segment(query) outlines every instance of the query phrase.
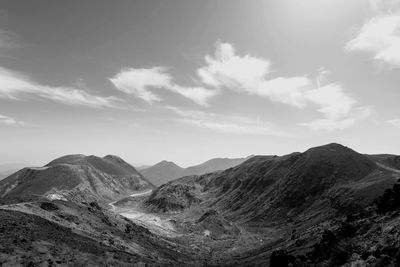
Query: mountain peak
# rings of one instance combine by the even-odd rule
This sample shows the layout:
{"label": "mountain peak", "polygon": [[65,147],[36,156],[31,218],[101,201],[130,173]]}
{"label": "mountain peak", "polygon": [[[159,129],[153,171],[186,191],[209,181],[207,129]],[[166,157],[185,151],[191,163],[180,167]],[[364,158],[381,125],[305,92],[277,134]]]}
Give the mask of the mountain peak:
{"label": "mountain peak", "polygon": [[324,145],[323,145],[310,148],[309,150],[316,150],[333,149],[347,149],[351,150],[351,149],[341,144],[337,143],[329,143]]}
{"label": "mountain peak", "polygon": [[171,161],[163,160],[158,163],[153,166],[175,166],[181,168],[180,166],[173,162]]}
{"label": "mountain peak", "polygon": [[25,168],[10,176],[0,182],[0,195],[18,195],[25,191],[40,195],[45,195],[51,192],[58,191],[66,192],[72,196],[104,200],[113,200],[130,194],[138,190],[151,188],[154,186],[148,181],[132,166],[119,157],[112,155],[108,155],[102,158],[93,155],[87,156],[80,154],[73,154],[64,156],[53,160],[44,167],[32,168]]}

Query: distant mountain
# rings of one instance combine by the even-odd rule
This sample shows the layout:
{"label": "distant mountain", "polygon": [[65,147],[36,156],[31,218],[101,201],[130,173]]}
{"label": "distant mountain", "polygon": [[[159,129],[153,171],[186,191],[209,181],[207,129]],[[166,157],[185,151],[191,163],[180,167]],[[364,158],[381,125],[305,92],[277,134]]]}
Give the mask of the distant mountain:
{"label": "distant mountain", "polygon": [[240,164],[248,159],[252,157],[251,156],[244,158],[215,158],[207,161],[199,165],[192,166],[187,168],[183,168],[179,166],[172,162],[166,161],[162,161],[148,168],[141,170],[141,173],[153,183],[154,185],[159,186],[172,180],[182,177],[192,175],[201,175],[207,173],[228,169]]}
{"label": "distant mountain", "polygon": [[154,187],[151,183],[144,178],[136,169],[118,157],[110,155],[100,158],[95,156],[75,155],[67,155],[52,161],[44,167],[32,168],[33,167],[25,168],[0,181],[0,197],[18,197],[30,195],[34,195],[47,196],[51,198],[57,198],[75,200],[96,200],[102,202],[106,202],[119,199],[139,190],[146,190]]}
{"label": "distant mountain", "polygon": [[142,175],[147,178],[155,185],[158,186],[167,182],[175,179],[181,177],[185,169],[179,166],[172,162],[168,161],[162,161],[152,166],[141,171]]}
{"label": "distant mountain", "polygon": [[253,156],[248,156],[250,157],[242,158],[215,158],[207,161],[199,165],[189,167],[184,170],[182,176],[195,175],[199,175],[216,171],[229,169],[242,163],[248,159],[252,157]]}
{"label": "distant mountain", "polygon": [[138,166],[135,166],[135,169],[139,171],[141,171],[150,167],[152,166],[149,165],[142,165]]}

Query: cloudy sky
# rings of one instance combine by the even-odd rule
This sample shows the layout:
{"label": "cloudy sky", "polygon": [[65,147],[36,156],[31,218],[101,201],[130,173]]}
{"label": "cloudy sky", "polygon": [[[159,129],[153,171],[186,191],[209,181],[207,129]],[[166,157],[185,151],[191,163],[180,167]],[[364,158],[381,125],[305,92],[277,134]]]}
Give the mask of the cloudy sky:
{"label": "cloudy sky", "polygon": [[105,1],[2,0],[0,6],[0,159],[2,163],[20,162],[41,165],[60,155],[75,153],[100,155],[117,154],[133,164],[152,164],[165,158],[184,166],[199,163],[213,157],[241,157],[253,154],[282,154],[332,142],[338,142],[365,153],[400,153],[399,137],[400,131],[400,0],[262,0],[258,1],[214,0],[197,1],[191,0],[127,0]]}

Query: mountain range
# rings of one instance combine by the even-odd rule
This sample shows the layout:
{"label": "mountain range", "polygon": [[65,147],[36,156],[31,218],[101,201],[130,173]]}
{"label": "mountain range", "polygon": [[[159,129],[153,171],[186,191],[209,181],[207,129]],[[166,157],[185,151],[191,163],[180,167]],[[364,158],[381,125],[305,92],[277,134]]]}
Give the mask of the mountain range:
{"label": "mountain range", "polygon": [[[145,203],[149,211],[169,214],[184,231],[195,232],[197,228],[208,229],[207,234],[216,239],[226,239],[233,236],[239,231],[241,238],[241,246],[230,247],[236,252],[223,252],[209,261],[211,266],[290,266],[341,266],[347,262],[356,262],[351,253],[359,255],[358,263],[364,263],[372,252],[360,247],[377,242],[383,247],[389,247],[395,251],[387,255],[386,262],[400,265],[400,259],[396,261],[396,253],[400,253],[400,242],[390,240],[390,235],[372,227],[373,223],[377,225],[395,225],[400,219],[400,209],[392,219],[374,216],[374,202],[378,199],[387,199],[386,195],[394,194],[390,188],[395,188],[400,177],[400,170],[395,168],[398,156],[390,155],[381,156],[361,154],[339,144],[329,144],[319,147],[312,148],[302,153],[298,152],[283,156],[256,156],[233,168],[220,172],[196,176],[189,176],[172,181],[157,188]],[[324,233],[332,236],[329,244],[324,244]],[[380,262],[381,253],[379,250],[371,261]],[[240,248],[253,246],[255,242],[257,248],[245,250]],[[257,241],[250,239],[256,233]],[[374,266],[399,266],[397,265],[370,265]],[[400,228],[396,228],[395,232],[400,235]],[[205,223],[204,216],[208,218],[209,224]],[[329,251],[321,255],[323,249]],[[327,250],[330,245],[334,250]],[[361,258],[362,253],[368,256]],[[299,265],[289,265],[295,262]]]}
{"label": "mountain range", "polygon": [[63,156],[40,168],[24,168],[0,182],[0,237],[0,265],[34,265],[153,266],[267,266],[274,267],[303,266],[400,266],[400,175],[399,156],[387,154],[370,155],[362,154],[340,144],[333,143],[281,156],[254,156],[233,167],[198,175],[187,175],[155,187],[134,168],[117,156],[100,157],[79,155]]}
{"label": "mountain range", "polygon": [[252,157],[251,156],[244,158],[217,158],[211,159],[201,164],[184,168],[179,166],[173,162],[169,161],[162,161],[150,167],[144,168],[139,171],[155,185],[158,186],[178,178],[191,175],[199,175],[212,172],[228,169],[238,165],[242,163],[248,159]]}
{"label": "mountain range", "polygon": [[[375,195],[363,200],[368,201],[382,193],[384,187],[378,188],[379,184],[389,185],[396,182],[390,170],[383,171],[370,157],[358,153],[348,148],[338,144],[330,144],[325,146],[310,149],[303,153],[298,152],[283,156],[255,156],[233,168],[220,172],[197,176],[190,176],[175,180],[156,189],[148,202],[150,206],[154,204],[173,209],[175,207],[186,208],[191,199],[207,193],[208,205],[220,211],[232,220],[259,221],[293,217],[303,212],[314,212],[321,205],[327,205],[332,204],[327,200],[331,198],[338,202],[342,199],[357,198],[366,190],[373,185]],[[168,201],[174,194],[179,195],[176,201]],[[189,191],[181,190],[182,185]],[[180,204],[179,199],[185,202]],[[174,188],[179,188],[176,193]],[[212,203],[208,199],[213,199]]]}

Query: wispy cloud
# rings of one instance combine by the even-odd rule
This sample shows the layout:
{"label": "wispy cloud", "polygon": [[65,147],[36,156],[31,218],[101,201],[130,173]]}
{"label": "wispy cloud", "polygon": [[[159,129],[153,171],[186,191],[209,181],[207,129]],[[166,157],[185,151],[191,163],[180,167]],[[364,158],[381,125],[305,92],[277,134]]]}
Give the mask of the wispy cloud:
{"label": "wispy cloud", "polygon": [[241,116],[233,116],[195,110],[188,110],[175,107],[167,106],[166,109],[173,111],[174,114],[178,116],[176,120],[182,123],[223,133],[237,134],[258,135],[283,136],[290,137],[290,134],[280,129],[272,123],[262,121],[258,118],[253,119]]}
{"label": "wispy cloud", "polygon": [[[206,65],[198,69],[197,73],[202,82],[210,86],[217,88],[224,88],[268,98],[269,100],[299,108],[311,107],[315,106],[317,111],[323,114],[324,118],[318,121],[318,127],[313,127],[317,122],[305,123],[299,124],[314,129],[324,129],[328,130],[341,129],[349,127],[355,123],[362,116],[355,116],[355,108],[356,100],[346,93],[339,83],[331,83],[319,86],[320,81],[325,80],[328,72],[323,69],[314,80],[307,76],[283,77],[268,78],[271,72],[271,66],[270,61],[250,55],[237,55],[234,48],[231,44],[218,42],[216,45],[216,50],[213,56],[208,55],[205,57]],[[333,123],[344,122],[341,127],[331,127]]]}
{"label": "wispy cloud", "polygon": [[205,106],[209,106],[209,100],[218,94],[219,94],[219,90],[212,90],[201,87],[186,87],[175,84],[172,84],[169,88],[170,90],[179,94],[191,100],[200,105]]}
{"label": "wispy cloud", "polygon": [[396,67],[400,67],[400,0],[370,0],[371,8],[375,15],[363,25],[359,30],[356,37],[351,40],[344,46],[347,51],[355,51],[368,52],[372,54],[375,60],[389,64]]}
{"label": "wispy cloud", "polygon": [[25,123],[21,121],[19,121],[14,118],[8,116],[2,115],[0,113],[0,125],[9,125],[7,126],[16,125],[24,125]]}
{"label": "wispy cloud", "polygon": [[137,69],[131,68],[127,69],[123,69],[117,74],[113,77],[109,79],[113,84],[116,88],[125,93],[133,95],[144,100],[149,103],[162,100],[161,98],[150,91],[151,88],[163,88],[168,87],[171,81],[171,77],[166,73],[166,69],[162,67],[154,67],[147,69]]}
{"label": "wispy cloud", "polygon": [[345,49],[349,51],[356,51],[371,52],[375,60],[382,61],[396,67],[400,67],[400,14],[392,14],[372,18],[362,26],[357,36],[346,44]]}
{"label": "wispy cloud", "polygon": [[17,72],[0,67],[0,98],[19,100],[23,100],[28,96],[32,96],[51,100],[70,105],[79,105],[98,108],[109,107],[117,107],[118,99],[112,96],[108,97],[96,96],[78,88],[66,87],[57,87],[42,85],[33,81],[29,78]]}
{"label": "wispy cloud", "polygon": [[219,92],[215,90],[211,90],[201,87],[187,87],[179,85],[173,82],[172,76],[167,72],[167,68],[163,67],[152,67],[154,68],[143,69],[133,68],[123,69],[113,77],[109,79],[117,89],[125,93],[130,94],[151,104],[155,102],[161,101],[161,97],[150,90],[155,89],[164,89],[178,94],[202,106],[208,106],[208,101]]}
{"label": "wispy cloud", "polygon": [[[297,108],[312,108],[324,115],[322,119],[308,123],[298,124],[314,129],[320,129],[333,130],[346,128],[351,126],[356,122],[367,116],[366,108],[356,106],[356,100],[345,91],[340,83],[325,83],[329,71],[322,70],[313,78],[305,75],[290,77],[278,76],[272,77],[271,63],[269,60],[248,54],[241,55],[237,54],[233,45],[229,43],[216,42],[214,55],[205,55],[205,64],[197,69],[196,73],[198,81],[196,86],[189,87],[182,86],[176,83],[166,67],[156,67],[144,69],[133,68],[123,69],[110,80],[114,85],[119,90],[151,103],[161,101],[161,97],[156,94],[155,89],[164,89],[189,99],[202,106],[208,106],[211,99],[225,90],[233,90],[238,92],[267,98],[271,101],[291,106]],[[186,119],[187,122],[200,123],[204,126],[217,128],[216,124],[207,123],[201,120]],[[362,117],[359,110],[364,110]],[[334,123],[340,126],[333,127]],[[229,128],[227,124],[224,128]]]}
{"label": "wispy cloud", "polygon": [[399,127],[400,129],[400,119],[393,119],[386,121],[386,122],[396,127]]}
{"label": "wispy cloud", "polygon": [[327,130],[331,131],[336,130],[342,130],[348,128],[352,126],[357,122],[367,118],[371,115],[371,109],[367,107],[362,107],[358,108],[354,108],[351,115],[340,118],[330,118],[320,119],[305,123],[300,123],[298,125],[307,127],[314,130]]}

